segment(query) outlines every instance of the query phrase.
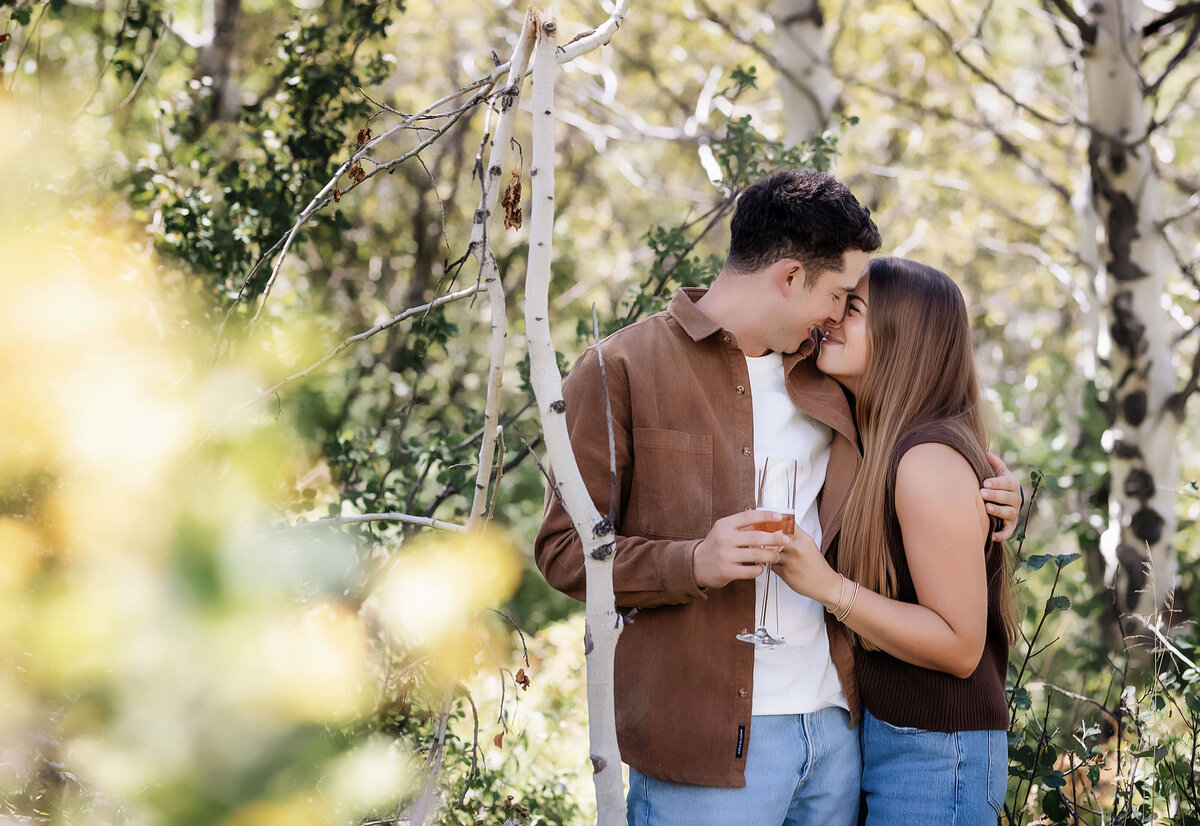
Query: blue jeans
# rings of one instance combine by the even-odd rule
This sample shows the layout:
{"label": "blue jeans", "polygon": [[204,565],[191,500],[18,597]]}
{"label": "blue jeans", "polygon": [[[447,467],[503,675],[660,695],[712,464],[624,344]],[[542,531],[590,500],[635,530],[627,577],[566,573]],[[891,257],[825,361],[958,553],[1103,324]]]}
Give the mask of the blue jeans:
{"label": "blue jeans", "polygon": [[631,768],[628,801],[628,826],[853,826],[857,825],[861,764],[857,734],[849,728],[849,714],[842,708],[828,707],[808,714],[755,716],[752,720],[746,758],[745,788],[718,788],[680,784],[648,778]]}
{"label": "blue jeans", "polygon": [[879,720],[864,709],[860,732],[863,760],[862,784],[867,810],[866,825],[874,826],[995,826],[1004,804],[1008,760],[1006,732],[983,730],[947,733],[895,726]]}

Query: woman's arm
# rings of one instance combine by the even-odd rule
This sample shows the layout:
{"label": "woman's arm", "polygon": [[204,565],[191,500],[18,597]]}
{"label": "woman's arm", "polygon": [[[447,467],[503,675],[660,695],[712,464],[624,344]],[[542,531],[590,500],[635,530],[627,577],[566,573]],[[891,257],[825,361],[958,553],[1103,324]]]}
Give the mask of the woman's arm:
{"label": "woman's arm", "polygon": [[[949,446],[929,442],[910,449],[899,463],[895,499],[908,565],[920,604],[903,603],[861,587],[844,623],[871,644],[909,663],[966,678],[977,668],[986,640],[987,596],[984,547],[988,529],[988,517],[978,493],[978,481],[966,460]],[[798,531],[796,539],[782,550],[778,572],[795,591],[818,600],[830,611],[845,610],[856,587],[830,568],[809,536]]]}

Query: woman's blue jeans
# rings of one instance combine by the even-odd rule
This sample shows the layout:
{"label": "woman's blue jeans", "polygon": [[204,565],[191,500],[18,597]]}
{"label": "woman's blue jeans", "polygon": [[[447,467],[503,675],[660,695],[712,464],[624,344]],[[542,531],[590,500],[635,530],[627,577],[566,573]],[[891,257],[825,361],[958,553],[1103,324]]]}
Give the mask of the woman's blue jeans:
{"label": "woman's blue jeans", "polygon": [[755,716],[751,724],[744,788],[714,788],[673,783],[648,778],[631,768],[628,801],[628,825],[635,826],[853,826],[857,825],[861,767],[857,734],[849,728],[849,714],[842,708],[828,707],[808,714]]}
{"label": "woman's blue jeans", "polygon": [[1006,732],[984,730],[946,733],[894,726],[879,720],[864,709],[860,732],[863,760],[862,785],[865,797],[867,826],[995,826],[1004,804],[1008,760]]}

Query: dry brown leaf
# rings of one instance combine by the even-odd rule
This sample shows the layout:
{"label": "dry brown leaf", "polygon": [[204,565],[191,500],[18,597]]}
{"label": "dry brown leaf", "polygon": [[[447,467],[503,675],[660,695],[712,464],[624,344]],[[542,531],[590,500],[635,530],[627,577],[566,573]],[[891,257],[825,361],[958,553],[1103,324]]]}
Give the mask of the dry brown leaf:
{"label": "dry brown leaf", "polygon": [[505,211],[504,225],[506,229],[520,229],[523,219],[523,213],[520,205],[522,194],[522,185],[520,179],[520,169],[515,169],[512,173],[513,180],[507,186],[502,199],[501,204]]}

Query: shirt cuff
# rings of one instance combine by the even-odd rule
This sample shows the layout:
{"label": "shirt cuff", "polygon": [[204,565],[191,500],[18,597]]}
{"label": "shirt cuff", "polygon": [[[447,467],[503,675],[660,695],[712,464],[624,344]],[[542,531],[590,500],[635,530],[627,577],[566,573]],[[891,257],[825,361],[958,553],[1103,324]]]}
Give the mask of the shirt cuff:
{"label": "shirt cuff", "polygon": [[696,549],[704,539],[672,542],[667,546],[662,569],[665,590],[673,601],[682,602],[707,597],[704,589],[699,586],[695,579],[694,570],[694,557]]}

